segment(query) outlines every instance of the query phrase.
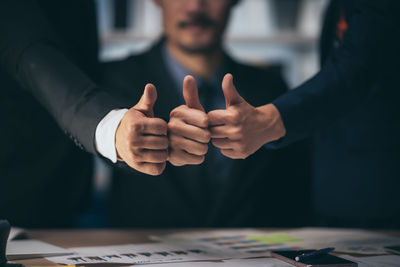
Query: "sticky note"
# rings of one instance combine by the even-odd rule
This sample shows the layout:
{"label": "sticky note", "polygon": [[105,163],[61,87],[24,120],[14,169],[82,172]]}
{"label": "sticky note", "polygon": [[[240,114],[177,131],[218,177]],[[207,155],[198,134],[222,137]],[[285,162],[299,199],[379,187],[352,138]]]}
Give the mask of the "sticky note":
{"label": "sticky note", "polygon": [[247,238],[250,240],[258,241],[258,242],[266,244],[282,244],[286,243],[302,241],[300,239],[296,238],[284,233],[275,233],[277,234],[258,235],[248,236]]}

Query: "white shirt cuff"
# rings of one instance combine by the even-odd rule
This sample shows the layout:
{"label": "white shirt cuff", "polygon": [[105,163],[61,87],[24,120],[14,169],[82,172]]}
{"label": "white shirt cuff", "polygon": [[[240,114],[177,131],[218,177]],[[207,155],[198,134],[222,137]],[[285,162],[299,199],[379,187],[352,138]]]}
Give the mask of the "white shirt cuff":
{"label": "white shirt cuff", "polygon": [[99,153],[104,157],[110,160],[114,163],[118,162],[117,161],[117,153],[115,145],[115,139],[116,131],[123,117],[128,110],[129,109],[116,109],[109,112],[100,122],[96,127],[95,138],[95,143],[98,154]]}

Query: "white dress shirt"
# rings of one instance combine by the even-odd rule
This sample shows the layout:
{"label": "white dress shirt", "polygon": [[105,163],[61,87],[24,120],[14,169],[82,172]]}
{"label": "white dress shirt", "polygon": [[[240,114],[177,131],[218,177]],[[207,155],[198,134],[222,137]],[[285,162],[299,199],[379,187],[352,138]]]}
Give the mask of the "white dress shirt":
{"label": "white dress shirt", "polygon": [[95,143],[98,154],[99,153],[104,157],[110,160],[114,163],[116,163],[118,159],[117,157],[117,153],[115,145],[115,139],[116,131],[123,117],[128,110],[129,109],[116,109],[109,112],[100,122],[96,128],[95,137]]}

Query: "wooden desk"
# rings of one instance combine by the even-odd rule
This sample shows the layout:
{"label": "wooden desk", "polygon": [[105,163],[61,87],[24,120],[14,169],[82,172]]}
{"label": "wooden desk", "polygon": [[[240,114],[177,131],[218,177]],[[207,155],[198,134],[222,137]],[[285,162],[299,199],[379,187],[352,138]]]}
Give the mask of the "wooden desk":
{"label": "wooden desk", "polygon": [[[106,230],[36,230],[28,231],[28,237],[31,239],[36,239],[65,248],[84,246],[99,246],[142,243],[154,242],[148,238],[151,235],[165,234],[175,232],[192,231],[189,229],[181,230],[128,230],[108,229]],[[44,259],[35,259],[31,260],[21,260],[16,262],[29,266],[44,266],[55,265],[55,264]],[[394,236],[400,237],[400,231],[382,231],[385,233]],[[280,231],[288,229],[257,229],[268,233]],[[234,234],[239,234],[237,233],[244,229],[229,229]],[[191,229],[194,231],[199,231],[199,229]],[[212,229],[204,229],[204,231],[208,231]]]}

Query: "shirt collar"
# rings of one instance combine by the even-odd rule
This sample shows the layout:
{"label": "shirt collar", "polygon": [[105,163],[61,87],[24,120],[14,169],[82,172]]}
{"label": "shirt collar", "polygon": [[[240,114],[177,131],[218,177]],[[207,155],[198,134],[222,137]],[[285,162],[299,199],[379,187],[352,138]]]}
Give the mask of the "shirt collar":
{"label": "shirt collar", "polygon": [[198,77],[192,73],[188,70],[174,58],[168,50],[165,42],[162,46],[162,56],[166,64],[167,68],[171,75],[174,82],[180,93],[181,93],[182,84],[184,77],[188,75],[192,75],[196,80],[198,86],[200,87],[202,83],[206,82],[207,83],[214,88],[220,88],[221,86],[222,80],[227,71],[227,61],[225,55],[220,65],[217,69],[214,75],[213,75],[208,79],[202,79]]}

